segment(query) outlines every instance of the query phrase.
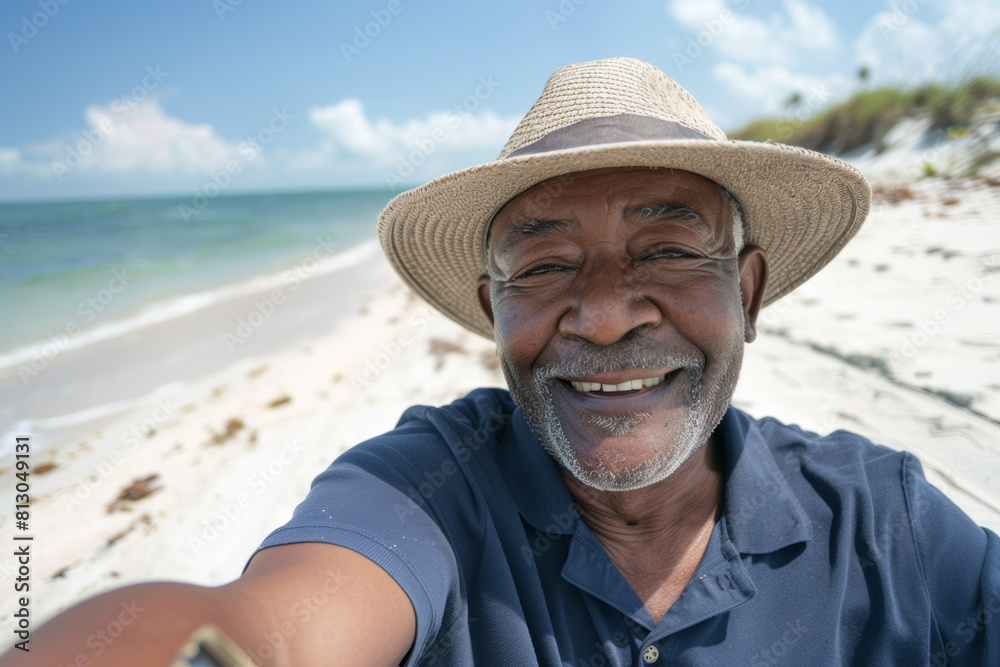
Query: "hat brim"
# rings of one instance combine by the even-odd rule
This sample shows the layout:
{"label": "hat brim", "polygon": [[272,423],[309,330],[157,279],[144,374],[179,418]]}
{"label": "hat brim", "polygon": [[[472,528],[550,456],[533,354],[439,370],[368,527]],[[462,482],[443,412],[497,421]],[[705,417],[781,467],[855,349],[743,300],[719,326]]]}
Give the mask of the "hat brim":
{"label": "hat brim", "polygon": [[837,158],[801,148],[779,144],[742,141],[689,140],[660,140],[596,145],[499,160],[443,176],[395,197],[381,213],[378,226],[379,239],[391,264],[406,283],[439,311],[473,332],[492,339],[494,330],[478,303],[477,280],[485,272],[483,240],[486,225],[500,208],[514,197],[544,180],[570,173],[612,167],[671,168],[695,173],[722,185],[739,200],[745,214],[746,242],[761,247],[767,256],[769,275],[763,302],[765,306],[788,294],[827,264],[858,231],[870,208],[871,188],[859,170]]}

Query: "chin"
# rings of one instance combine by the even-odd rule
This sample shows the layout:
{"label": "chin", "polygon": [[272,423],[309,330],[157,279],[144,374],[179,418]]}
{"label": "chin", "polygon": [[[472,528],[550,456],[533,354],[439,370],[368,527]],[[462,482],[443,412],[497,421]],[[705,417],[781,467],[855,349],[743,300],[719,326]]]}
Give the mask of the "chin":
{"label": "chin", "polygon": [[[738,380],[742,346],[734,346],[721,365],[706,364],[704,358],[697,355],[616,354],[614,358],[605,359],[606,354],[577,355],[569,361],[550,364],[524,374],[502,354],[500,360],[513,398],[542,445],[564,469],[583,484],[604,491],[622,492],[640,489],[665,480],[694,455],[707,440],[724,415]],[[623,369],[674,368],[662,383],[632,391],[612,394],[573,387],[572,377]]]}
{"label": "chin", "polygon": [[[712,429],[690,428],[691,420],[682,421],[679,428],[655,424],[646,420],[626,434],[604,434],[595,439],[581,439],[580,434],[567,435],[560,424],[557,432],[548,434],[543,445],[562,467],[582,483],[602,491],[630,491],[646,487],[666,479],[694,455],[707,440]],[[623,424],[614,424],[613,428],[621,428]]]}

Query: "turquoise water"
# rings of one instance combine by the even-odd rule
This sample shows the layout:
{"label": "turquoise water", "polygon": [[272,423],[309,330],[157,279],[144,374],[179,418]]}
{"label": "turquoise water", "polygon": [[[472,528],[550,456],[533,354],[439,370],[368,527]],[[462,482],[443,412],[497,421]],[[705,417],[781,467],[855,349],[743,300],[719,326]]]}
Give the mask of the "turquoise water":
{"label": "turquoise water", "polygon": [[375,237],[377,215],[394,193],[381,190],[234,195],[216,198],[186,223],[179,205],[191,206],[191,197],[0,204],[0,355],[72,329],[75,336],[188,294],[204,292],[264,274],[279,273],[318,249],[324,257]]}

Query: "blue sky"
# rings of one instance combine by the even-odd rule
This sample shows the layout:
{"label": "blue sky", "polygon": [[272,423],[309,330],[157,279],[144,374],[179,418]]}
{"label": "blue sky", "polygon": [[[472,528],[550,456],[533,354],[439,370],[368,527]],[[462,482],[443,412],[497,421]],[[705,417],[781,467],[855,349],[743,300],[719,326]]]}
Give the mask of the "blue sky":
{"label": "blue sky", "polygon": [[398,185],[421,182],[456,169],[494,159],[519,118],[535,100],[551,71],[563,64],[620,55],[648,60],[685,85],[723,129],[731,131],[759,115],[789,113],[781,104],[795,90],[816,109],[856,90],[858,65],[870,66],[874,83],[910,84],[934,78],[947,80],[971,70],[999,69],[1000,5],[992,0],[849,2],[794,0],[634,0],[513,0],[485,3],[396,0],[268,3],[257,0],[178,0],[169,3],[9,0],[0,7],[0,92],[0,200],[189,194],[215,181],[226,192]]}

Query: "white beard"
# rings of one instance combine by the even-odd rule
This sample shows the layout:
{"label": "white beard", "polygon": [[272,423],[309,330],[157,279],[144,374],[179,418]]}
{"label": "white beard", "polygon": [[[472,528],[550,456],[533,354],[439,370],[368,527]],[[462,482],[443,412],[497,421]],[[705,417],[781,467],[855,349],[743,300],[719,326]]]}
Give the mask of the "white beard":
{"label": "white beard", "polygon": [[[619,492],[636,490],[666,479],[695,454],[708,439],[724,415],[735,388],[742,360],[742,344],[723,356],[725,366],[708,388],[702,386],[704,358],[688,355],[672,355],[641,349],[627,344],[616,347],[634,348],[623,353],[606,348],[580,352],[573,360],[536,369],[532,374],[530,383],[518,382],[501,358],[502,365],[513,398],[546,451],[579,481],[597,490]],[[551,389],[559,377],[577,377],[632,368],[682,368],[672,382],[687,381],[687,406],[683,424],[664,423],[664,442],[669,443],[638,465],[612,470],[609,461],[584,462],[570,441],[557,415]],[[594,414],[589,422],[614,437],[626,436],[638,426],[653,419],[648,412],[608,417]]]}

